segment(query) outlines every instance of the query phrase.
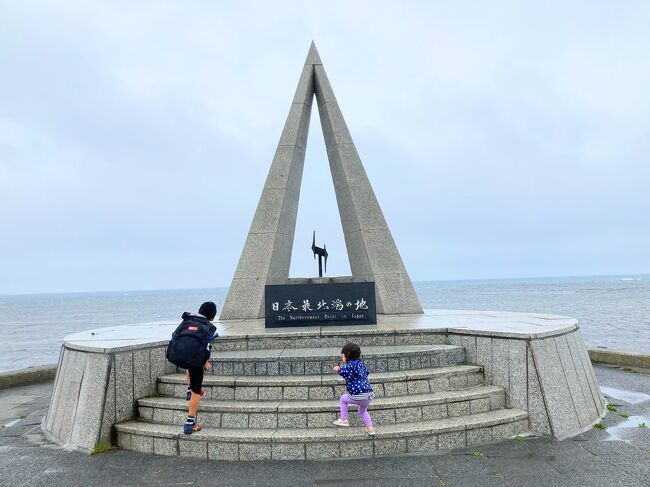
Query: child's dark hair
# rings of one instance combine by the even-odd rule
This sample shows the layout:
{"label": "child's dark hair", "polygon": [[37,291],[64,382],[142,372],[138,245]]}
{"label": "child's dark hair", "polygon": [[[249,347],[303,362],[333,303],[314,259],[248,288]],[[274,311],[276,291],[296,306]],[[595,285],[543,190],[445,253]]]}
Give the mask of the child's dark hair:
{"label": "child's dark hair", "polygon": [[198,313],[206,318],[211,322],[215,317],[217,312],[217,308],[214,302],[204,302],[200,307]]}
{"label": "child's dark hair", "polygon": [[349,342],[342,348],[341,352],[345,357],[347,361],[354,360],[358,360],[361,355],[361,350],[359,346],[355,343]]}

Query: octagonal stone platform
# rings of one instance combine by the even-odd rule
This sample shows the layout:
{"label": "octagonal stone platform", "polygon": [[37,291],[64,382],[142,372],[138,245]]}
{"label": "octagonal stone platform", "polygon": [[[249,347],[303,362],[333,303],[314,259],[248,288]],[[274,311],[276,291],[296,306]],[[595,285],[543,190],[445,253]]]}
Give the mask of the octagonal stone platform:
{"label": "octagonal stone platform", "polygon": [[[427,310],[424,315],[379,315],[377,325],[266,329],[262,319],[215,322],[220,335],[212,351],[213,374],[206,374],[206,391],[199,415],[206,428],[197,435],[183,436],[180,425],[186,412],[184,375],[164,359],[165,348],[176,323],[108,327],[70,335],[63,343],[52,399],[42,427],[53,440],[70,448],[89,451],[101,442],[143,452],[237,460],[268,458],[287,459],[347,456],[353,443],[361,456],[464,447],[527,432],[546,435],[561,439],[583,432],[599,419],[607,406],[600,393],[576,319],[552,315],[480,311]],[[378,430],[376,438],[368,438],[352,412],[353,427],[343,432],[328,425],[337,415],[337,398],[343,391],[343,381],[328,370],[338,359],[338,351],[348,340],[360,343],[377,397],[370,409]]]}

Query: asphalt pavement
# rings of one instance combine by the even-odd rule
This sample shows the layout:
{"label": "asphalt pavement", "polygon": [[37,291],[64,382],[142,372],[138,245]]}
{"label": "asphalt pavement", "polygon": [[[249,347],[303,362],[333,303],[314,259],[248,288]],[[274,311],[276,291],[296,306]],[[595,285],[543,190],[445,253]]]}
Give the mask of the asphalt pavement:
{"label": "asphalt pavement", "polygon": [[449,452],[364,459],[310,461],[220,462],[182,458],[147,455],[115,449],[93,456],[67,451],[47,441],[41,432],[40,423],[46,411],[52,387],[51,382],[0,391],[0,486],[121,486],[363,486],[451,487],[456,486],[585,486],[650,486],[650,371],[637,369],[631,371],[616,367],[594,366],[605,395],[617,411],[609,411],[603,421],[605,429],[594,428],[574,438],[562,441],[539,437],[525,437]]}

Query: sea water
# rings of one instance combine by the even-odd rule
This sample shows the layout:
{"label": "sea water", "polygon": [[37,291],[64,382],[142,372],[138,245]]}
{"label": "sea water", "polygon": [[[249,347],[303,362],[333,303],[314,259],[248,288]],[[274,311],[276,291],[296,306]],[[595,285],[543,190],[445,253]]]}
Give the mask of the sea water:
{"label": "sea water", "polygon": [[[424,308],[496,310],[559,314],[578,318],[588,346],[645,353],[650,353],[650,276],[608,276],[595,277],[414,282],[414,286]],[[215,301],[220,309],[226,297],[227,288],[209,289],[139,291],[0,296],[0,372],[36,365],[56,363],[63,337],[74,332],[107,326],[137,323],[177,323],[183,311],[196,311],[201,303],[208,300]]]}

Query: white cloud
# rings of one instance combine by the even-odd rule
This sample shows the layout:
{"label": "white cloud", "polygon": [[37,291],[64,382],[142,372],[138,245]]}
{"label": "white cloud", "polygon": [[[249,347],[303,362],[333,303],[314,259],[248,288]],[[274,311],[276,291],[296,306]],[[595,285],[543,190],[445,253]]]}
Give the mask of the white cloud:
{"label": "white cloud", "polygon": [[[586,2],[330,2],[326,8],[311,2],[8,2],[0,5],[0,107],[0,231],[13,236],[0,242],[1,292],[113,289],[121,282],[144,288],[228,285],[284,121],[310,40],[315,39],[347,121],[409,270],[416,279],[617,272],[650,272],[643,248],[650,243],[650,228],[642,223],[650,208],[648,155],[650,147],[650,65],[645,61],[650,45],[650,7],[645,1],[614,4]],[[292,273],[312,273],[311,255],[299,249],[314,226],[338,260],[345,252],[327,172],[317,116],[311,130]],[[206,241],[191,244],[191,258],[184,237],[200,228]],[[333,260],[333,272],[347,272],[346,262]],[[43,279],[36,283],[32,269],[42,269]]]}

